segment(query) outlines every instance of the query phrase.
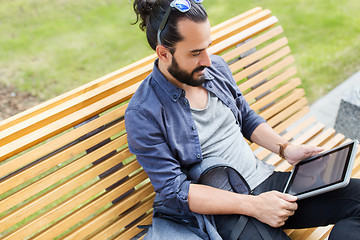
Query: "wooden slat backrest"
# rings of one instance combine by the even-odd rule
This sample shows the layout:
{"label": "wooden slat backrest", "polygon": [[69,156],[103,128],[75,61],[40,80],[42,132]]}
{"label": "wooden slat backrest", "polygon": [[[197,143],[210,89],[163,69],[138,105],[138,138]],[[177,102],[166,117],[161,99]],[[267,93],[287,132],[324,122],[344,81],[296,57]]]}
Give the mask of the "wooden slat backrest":
{"label": "wooden slat backrest", "polygon": [[[118,101],[111,103],[111,108],[116,105],[129,99],[137,87],[135,84],[141,81],[149,73],[152,68],[152,62],[148,59],[155,59],[150,57],[144,61],[140,60],[138,65],[132,65],[107,76],[96,81],[88,87],[82,87],[78,90],[65,94],[61,100],[51,100],[41,109],[34,109],[35,117],[32,112],[26,116],[20,117],[22,121],[15,117],[14,121],[6,120],[0,126],[1,133],[0,138],[0,162],[7,158],[41,142],[46,139],[55,135],[92,117],[103,111],[103,107],[98,106],[86,111],[89,114],[82,114],[77,117],[72,116],[71,120],[64,121],[63,117],[82,109],[84,105],[89,106],[96,103],[110,95],[123,91],[122,96]],[[251,27],[269,14],[269,10],[264,10],[257,13],[253,11],[249,14],[245,14],[248,18],[241,18],[236,24],[242,28]],[[230,25],[225,28],[217,28],[217,30],[228,36],[237,32]],[[36,137],[28,138],[24,141],[23,135],[31,133],[36,134]],[[213,38],[214,43],[222,36],[218,33]],[[48,130],[43,129],[45,124],[51,128]],[[50,123],[58,124],[55,127],[50,126]],[[39,136],[38,129],[44,136]],[[60,120],[62,125],[59,125],[58,120]],[[247,21],[250,17],[252,21]],[[225,50],[221,47],[220,51]],[[237,41],[241,41],[240,37]],[[115,97],[110,98],[115,100]]]}
{"label": "wooden slat backrest", "polygon": [[[155,57],[154,54],[125,67],[0,123],[0,239],[129,239],[141,232],[136,226],[151,223],[153,189],[146,175],[128,149],[124,124],[124,114],[128,101],[144,78],[150,73]],[[301,82],[296,76],[296,70],[283,30],[269,10],[254,8],[212,28],[212,46],[207,50],[212,54],[219,54],[227,61],[242,92],[252,108],[267,120],[270,125],[288,140],[297,143],[312,143],[322,145],[328,148],[338,145],[346,139],[340,134],[334,135],[333,130],[323,131],[324,126],[317,124],[313,118],[308,119],[292,128],[290,127],[308,112],[304,90],[297,88]],[[278,169],[289,170],[290,166],[284,163],[282,159],[252,143],[251,147],[259,158],[276,165]],[[330,229],[318,230],[288,231],[289,236],[303,236],[318,235]],[[355,177],[360,168],[356,167]]]}
{"label": "wooden slat backrest", "polygon": [[[120,69],[82,86],[66,93],[58,97],[56,97],[29,110],[23,112],[17,115],[5,120],[0,123],[0,130],[2,130],[31,118],[32,117],[55,107],[59,105],[84,93],[92,90],[111,81],[127,74],[133,72],[138,69],[147,66],[153,67],[151,66],[157,55],[153,54],[138,61]],[[242,27],[249,26],[259,21],[259,18],[264,18],[264,15],[268,15],[271,13],[269,11],[264,12],[261,8],[257,7],[235,17],[227,21],[212,27],[212,31],[213,35],[227,28],[232,25],[250,17],[253,17],[253,21],[242,23]],[[218,41],[217,38],[223,36],[219,33],[217,36],[213,36],[213,41]]]}

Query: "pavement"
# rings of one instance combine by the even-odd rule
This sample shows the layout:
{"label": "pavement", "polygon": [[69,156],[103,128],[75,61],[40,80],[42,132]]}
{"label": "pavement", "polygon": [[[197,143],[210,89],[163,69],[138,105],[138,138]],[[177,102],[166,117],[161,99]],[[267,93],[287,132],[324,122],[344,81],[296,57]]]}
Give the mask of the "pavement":
{"label": "pavement", "polygon": [[360,87],[360,71],[359,71],[346,80],[331,91],[327,94],[319,99],[310,106],[310,111],[309,115],[316,116],[317,120],[322,123],[327,127],[334,128],[338,111],[340,105],[341,99],[351,92],[352,90]]}

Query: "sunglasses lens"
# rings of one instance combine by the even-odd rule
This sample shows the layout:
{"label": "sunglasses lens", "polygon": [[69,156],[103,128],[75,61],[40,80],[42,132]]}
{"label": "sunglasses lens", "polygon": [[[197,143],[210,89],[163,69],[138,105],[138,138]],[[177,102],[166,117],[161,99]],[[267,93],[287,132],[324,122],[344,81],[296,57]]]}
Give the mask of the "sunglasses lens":
{"label": "sunglasses lens", "polygon": [[176,8],[178,10],[182,12],[187,12],[191,7],[191,5],[189,1],[187,0],[176,0],[171,3],[171,6]]}

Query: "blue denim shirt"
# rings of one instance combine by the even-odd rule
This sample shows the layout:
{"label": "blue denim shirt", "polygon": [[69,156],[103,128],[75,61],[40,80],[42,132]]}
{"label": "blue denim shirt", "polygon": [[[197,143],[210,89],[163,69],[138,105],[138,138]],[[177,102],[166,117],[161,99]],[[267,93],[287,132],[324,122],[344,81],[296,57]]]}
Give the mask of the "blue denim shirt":
{"label": "blue denim shirt", "polygon": [[[156,61],[152,72],[139,87],[130,102],[125,114],[125,123],[128,136],[128,142],[130,151],[137,156],[138,161],[148,175],[157,193],[157,199],[161,201],[164,206],[169,207],[177,211],[189,212],[188,196],[190,181],[182,170],[202,160],[202,156],[198,133],[192,116],[189,103],[185,96],[185,91],[168,82],[158,69]],[[257,126],[265,121],[262,117],[258,116],[249,106],[239,89],[226,62],[220,56],[211,56],[212,65],[206,69],[205,74],[206,81],[203,83],[203,87],[217,96],[233,113],[244,137],[250,140],[252,133]]]}

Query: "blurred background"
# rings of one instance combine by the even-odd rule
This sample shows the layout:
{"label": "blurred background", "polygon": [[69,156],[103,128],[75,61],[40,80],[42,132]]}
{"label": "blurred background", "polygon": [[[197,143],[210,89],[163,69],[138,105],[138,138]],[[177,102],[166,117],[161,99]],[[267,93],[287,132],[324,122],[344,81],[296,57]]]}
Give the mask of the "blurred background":
{"label": "blurred background", "polygon": [[[93,80],[153,53],[146,41],[145,34],[135,25],[130,25],[136,18],[132,8],[132,0],[51,0],[0,0],[0,120],[8,117],[18,112]],[[211,24],[214,25],[257,6],[269,9],[278,17],[288,39],[295,58],[297,67],[310,103],[327,93],[360,69],[360,4],[358,0],[250,0],[204,0],[203,4],[207,10]]]}

